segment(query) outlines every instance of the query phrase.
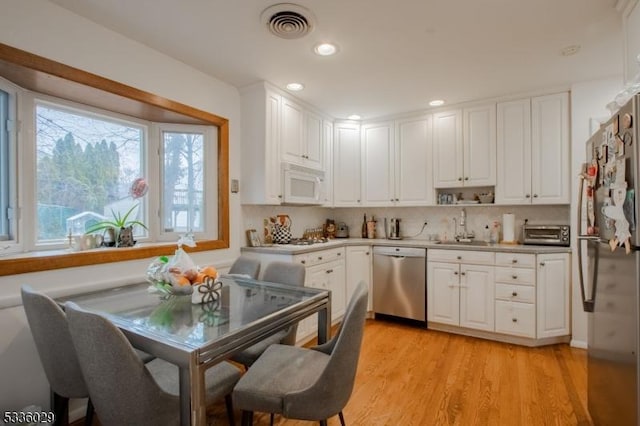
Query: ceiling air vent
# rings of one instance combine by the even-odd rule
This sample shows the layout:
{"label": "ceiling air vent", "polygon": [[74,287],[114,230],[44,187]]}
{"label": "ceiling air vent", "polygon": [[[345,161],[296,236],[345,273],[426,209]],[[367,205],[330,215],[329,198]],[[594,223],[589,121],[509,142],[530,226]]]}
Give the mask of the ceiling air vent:
{"label": "ceiling air vent", "polygon": [[313,14],[308,9],[294,4],[286,3],[280,3],[272,6],[264,10],[261,15],[261,20],[271,33],[279,37],[286,39],[293,39],[300,38],[311,32],[314,28],[315,20]]}

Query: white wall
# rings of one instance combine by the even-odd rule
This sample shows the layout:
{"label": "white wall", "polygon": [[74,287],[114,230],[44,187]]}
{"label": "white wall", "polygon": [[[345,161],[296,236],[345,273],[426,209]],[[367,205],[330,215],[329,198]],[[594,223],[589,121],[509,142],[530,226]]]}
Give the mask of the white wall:
{"label": "white wall", "polygon": [[[571,115],[572,131],[571,140],[572,146],[571,175],[576,178],[572,187],[571,224],[574,236],[580,231],[577,221],[577,213],[578,209],[577,202],[577,177],[580,172],[582,164],[586,161],[586,142],[591,135],[592,119],[607,119],[610,115],[605,106],[614,99],[615,95],[622,89],[622,76],[607,79],[577,83],[572,86],[571,93]],[[573,254],[572,281],[573,285],[572,294],[572,346],[587,348],[587,315],[583,311],[578,273],[576,252],[578,248],[574,237],[572,250]]]}
{"label": "white wall", "polygon": [[[0,16],[0,42],[186,104],[229,119],[230,126],[230,178],[240,178],[240,99],[236,88],[202,73],[147,47],[110,31],[44,0],[3,0]],[[150,260],[141,260],[102,265],[0,277],[0,399],[0,412],[19,409],[33,403],[47,408],[49,404],[47,382],[39,362],[19,299],[19,286],[26,283],[54,295],[66,294],[88,288],[98,288],[113,285],[112,279],[119,282],[140,281]],[[194,260],[200,264],[212,264],[224,268],[239,254],[239,246],[244,243],[238,194],[230,194],[231,245],[230,249],[196,253]]]}

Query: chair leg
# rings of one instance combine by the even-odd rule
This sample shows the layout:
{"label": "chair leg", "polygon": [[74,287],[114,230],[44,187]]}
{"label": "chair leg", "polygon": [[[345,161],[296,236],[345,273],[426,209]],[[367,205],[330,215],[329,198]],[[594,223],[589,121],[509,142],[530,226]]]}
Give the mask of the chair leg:
{"label": "chair leg", "polygon": [[94,411],[94,407],[92,402],[90,398],[88,398],[87,403],[87,405],[85,417],[85,426],[92,426],[93,422]]}
{"label": "chair leg", "polygon": [[251,411],[244,411],[243,409],[242,414],[241,425],[244,426],[252,426],[253,424],[253,412]]}
{"label": "chair leg", "polygon": [[341,425],[342,426],[346,426],[346,425],[342,411],[339,412],[339,417]]}
{"label": "chair leg", "polygon": [[327,426],[327,421],[325,418],[324,420],[320,420],[320,426]]}
{"label": "chair leg", "polygon": [[231,394],[227,394],[225,397],[225,401],[227,413],[229,424],[231,426],[235,426],[235,422],[233,409],[233,405],[232,398]]}
{"label": "chair leg", "polygon": [[63,397],[52,391],[51,392],[51,405],[52,409],[55,414],[55,419],[54,426],[68,426],[69,422],[68,413],[69,398]]}

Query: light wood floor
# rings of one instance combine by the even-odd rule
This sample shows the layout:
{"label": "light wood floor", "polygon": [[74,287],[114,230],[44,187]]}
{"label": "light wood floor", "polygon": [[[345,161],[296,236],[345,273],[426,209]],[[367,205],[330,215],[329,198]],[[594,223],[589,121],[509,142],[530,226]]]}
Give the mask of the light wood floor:
{"label": "light wood floor", "polygon": [[[367,320],[355,387],[350,400],[344,411],[347,426],[364,425],[370,426],[387,425],[419,426],[440,425],[591,425],[586,408],[586,351],[569,347],[565,344],[536,348],[529,348],[422,329],[412,326],[384,321]],[[210,415],[210,424],[227,425],[224,406],[215,406]],[[289,420],[276,416],[276,425],[297,426],[309,425],[314,423]],[[269,416],[256,413],[254,425],[269,425]],[[340,425],[337,416],[329,420],[329,425]],[[236,420],[239,425],[240,416],[238,411]]]}

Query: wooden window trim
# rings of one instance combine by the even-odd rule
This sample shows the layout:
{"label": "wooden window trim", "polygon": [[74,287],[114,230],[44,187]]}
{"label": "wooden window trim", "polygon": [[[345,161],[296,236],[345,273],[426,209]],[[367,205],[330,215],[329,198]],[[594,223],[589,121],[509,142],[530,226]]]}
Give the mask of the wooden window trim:
{"label": "wooden window trim", "polygon": [[[215,125],[218,129],[218,240],[197,241],[196,248],[185,248],[190,252],[221,249],[230,247],[229,216],[229,123],[227,119],[97,75],[0,43],[0,76],[26,89],[86,104],[105,109],[150,121],[194,124]],[[45,252],[18,254],[5,259],[0,258],[0,276],[132,260],[170,254],[175,247],[175,243],[162,243],[129,248],[108,248],[82,252],[49,253]]]}

